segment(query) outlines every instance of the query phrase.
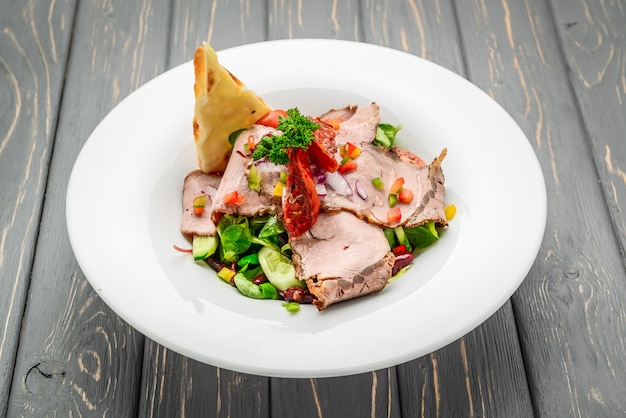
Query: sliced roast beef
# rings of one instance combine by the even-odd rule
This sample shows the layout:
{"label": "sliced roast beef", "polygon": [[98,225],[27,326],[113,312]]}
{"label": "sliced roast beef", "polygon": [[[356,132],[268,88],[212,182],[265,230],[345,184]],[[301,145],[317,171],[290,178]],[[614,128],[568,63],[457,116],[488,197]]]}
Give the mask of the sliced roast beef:
{"label": "sliced roast beef", "polygon": [[364,142],[372,142],[375,138],[378,125],[380,121],[379,110],[379,106],[375,103],[371,103],[370,105],[357,108],[352,116],[345,120],[343,118],[335,137],[337,145],[345,144],[347,142],[352,142],[356,144]]}
{"label": "sliced roast beef", "polygon": [[341,121],[345,121],[351,118],[356,112],[359,106],[355,105],[349,105],[345,107],[338,109],[332,109],[320,116],[320,119],[324,120],[335,119],[340,119]]}
{"label": "sliced roast beef", "polygon": [[[220,183],[221,177],[204,173],[200,170],[194,170],[187,175],[184,181],[182,197],[183,211],[183,215],[181,223],[181,231],[186,237],[190,239],[194,236],[211,236],[215,235],[216,227],[210,216],[210,208],[212,203],[212,199],[215,195]],[[200,215],[196,215],[194,209],[194,200],[198,197],[206,194],[205,209]]]}
{"label": "sliced roast beef", "polygon": [[[429,221],[434,221],[442,225],[448,225],[444,212],[445,200],[444,176],[441,167],[441,163],[446,153],[445,149],[429,166],[424,166],[411,154],[393,147],[389,149],[367,143],[361,143],[361,152],[356,161],[359,167],[354,171],[342,175],[347,183],[340,187],[326,185],[327,194],[322,200],[322,209],[328,211],[348,210],[371,223],[387,227],[394,227],[399,225],[416,226]],[[412,190],[414,197],[410,203],[398,203],[394,206],[400,209],[401,219],[392,221],[388,221],[388,213],[391,208],[389,204],[389,187],[401,176],[404,180],[404,188]],[[378,189],[371,181],[379,177],[385,186]]]}
{"label": "sliced roast beef", "polygon": [[320,311],[334,303],[381,291],[390,277],[395,258],[381,228],[367,223],[348,212],[328,213],[321,212],[315,223],[308,232],[291,240],[296,277],[306,281],[309,291],[318,298],[314,303]]}
{"label": "sliced roast beef", "polygon": [[[235,214],[245,216],[253,216],[259,214],[270,213],[275,214],[280,209],[280,199],[274,199],[269,195],[249,188],[249,178],[250,168],[253,163],[250,152],[247,148],[249,137],[256,145],[264,135],[276,133],[275,129],[261,125],[253,125],[246,130],[240,133],[235,141],[229,161],[216,194],[211,210],[211,214],[214,220],[220,215],[217,214]],[[245,197],[234,204],[226,202],[225,197],[231,196],[235,191],[239,197]],[[278,172],[272,174],[278,176]]]}

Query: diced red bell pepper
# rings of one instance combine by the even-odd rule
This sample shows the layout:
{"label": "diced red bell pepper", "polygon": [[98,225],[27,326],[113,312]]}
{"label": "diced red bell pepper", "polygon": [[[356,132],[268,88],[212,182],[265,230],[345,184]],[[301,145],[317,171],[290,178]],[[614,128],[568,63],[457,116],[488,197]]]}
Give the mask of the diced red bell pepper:
{"label": "diced red bell pepper", "polygon": [[339,166],[338,170],[340,173],[344,173],[356,170],[358,166],[358,165],[354,160],[348,159],[346,162]]}
{"label": "diced red bell pepper", "polygon": [[247,141],[248,150],[251,152],[252,150],[253,152],[256,146],[254,139],[255,141],[255,139],[253,135],[249,135]]}
{"label": "diced red bell pepper", "polygon": [[400,207],[394,207],[387,212],[387,219],[389,223],[394,223],[400,220],[401,218],[401,212]]}
{"label": "diced red bell pepper", "polygon": [[223,199],[225,204],[229,205],[233,205],[237,206],[242,204],[244,200],[245,202],[246,196],[244,195],[239,195],[237,191],[232,191],[234,192],[227,193],[225,194]]}
{"label": "diced red bell pepper", "polygon": [[360,154],[362,149],[351,142],[347,142],[345,148],[345,154],[352,159],[353,159],[357,158]]}
{"label": "diced red bell pepper", "polygon": [[398,201],[405,203],[409,203],[413,200],[414,196],[414,193],[409,189],[402,188],[402,189],[398,195]]}

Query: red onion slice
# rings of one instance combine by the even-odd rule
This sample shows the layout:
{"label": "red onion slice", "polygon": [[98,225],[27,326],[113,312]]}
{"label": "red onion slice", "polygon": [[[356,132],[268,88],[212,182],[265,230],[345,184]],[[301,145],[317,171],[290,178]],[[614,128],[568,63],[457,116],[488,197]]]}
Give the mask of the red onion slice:
{"label": "red onion slice", "polygon": [[328,172],[326,176],[326,184],[330,185],[333,189],[336,192],[347,197],[351,197],[353,195],[353,191],[350,185],[346,179],[339,172],[335,171],[336,172]]}
{"label": "red onion slice", "polygon": [[262,173],[276,173],[280,172],[283,168],[283,166],[277,165],[266,159],[262,159],[255,163],[259,172]]}
{"label": "red onion slice", "polygon": [[361,199],[366,200],[368,197],[367,193],[362,186],[359,180],[356,180],[355,183],[355,189],[358,195]]}

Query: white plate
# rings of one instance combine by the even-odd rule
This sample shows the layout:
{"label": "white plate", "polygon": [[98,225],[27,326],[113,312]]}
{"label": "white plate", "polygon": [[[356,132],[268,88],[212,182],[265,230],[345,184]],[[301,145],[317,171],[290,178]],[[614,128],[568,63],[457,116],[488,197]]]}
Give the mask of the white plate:
{"label": "white plate", "polygon": [[290,315],[279,301],[254,300],[243,297],[207,269],[195,264],[188,255],[173,250],[173,244],[188,245],[179,232],[182,182],[186,174],[197,167],[191,122],[193,113],[193,66],[189,62],[162,74],[127,97],[94,130],[77,159],[68,186],[66,218],[70,240],[79,265],[96,291],[117,314],[146,336],[171,349],[202,362],[232,370],[269,376],[292,377],[327,377],[370,371],[406,362],[442,347],[475,328],[501,307],[522,282],[537,255],[546,224],[546,193],[542,173],[535,155],[524,134],[508,114],[486,94],[461,77],[426,60],[391,49],[361,43],[327,40],[287,40],[252,44],[218,52],[220,62],[273,107],[298,107],[303,113],[314,115],[349,104],[365,105],[375,100],[381,107],[382,122],[404,125],[396,141],[430,161],[446,146],[449,152],[443,164],[447,189],[447,202],[455,204],[459,211],[440,241],[417,258],[413,269],[379,294],[335,305],[320,313],[310,305]]}

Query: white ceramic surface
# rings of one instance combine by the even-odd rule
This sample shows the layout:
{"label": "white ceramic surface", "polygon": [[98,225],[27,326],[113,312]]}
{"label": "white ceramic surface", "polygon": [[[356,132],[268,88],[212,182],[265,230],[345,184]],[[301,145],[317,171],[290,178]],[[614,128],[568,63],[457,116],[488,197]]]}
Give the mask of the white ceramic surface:
{"label": "white ceramic surface", "polygon": [[506,302],[526,276],[540,248],[546,221],[546,191],[541,169],[528,140],[513,119],[494,101],[471,83],[442,67],[403,52],[367,44],[342,41],[309,39],[263,42],[217,52],[221,63],[275,108],[298,107],[303,113],[314,115],[349,104],[365,105],[375,100],[381,107],[382,122],[403,125],[396,142],[430,161],[445,147],[449,150],[443,165],[447,189],[447,202],[455,204],[459,211],[441,240],[418,257],[410,271],[379,294],[335,305],[321,313],[309,305],[292,315],[277,301],[247,299],[216,277],[212,271],[194,263],[189,256],[175,251],[172,245],[189,246],[179,232],[182,180],[196,165],[191,122],[193,113],[193,68],[191,61],[164,73],[128,96],[103,119],[85,144],[75,164],[68,186],[66,214],[70,241],[80,267],[98,294],[117,314],[146,336],[177,352],[206,363],[236,371],[279,377],[328,377],[375,370],[408,361],[445,346],[478,326]]}

